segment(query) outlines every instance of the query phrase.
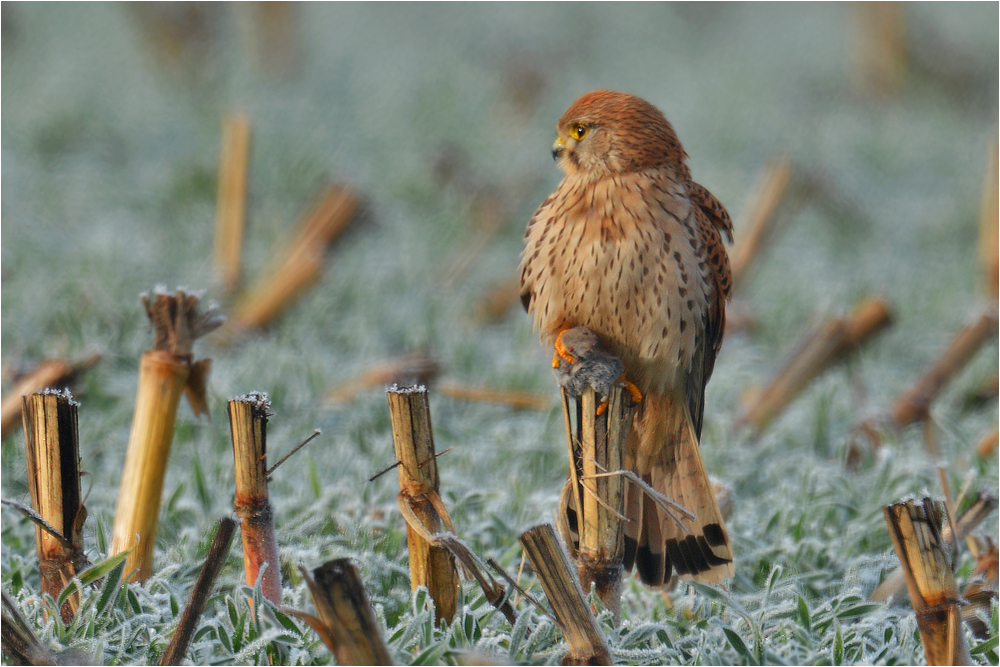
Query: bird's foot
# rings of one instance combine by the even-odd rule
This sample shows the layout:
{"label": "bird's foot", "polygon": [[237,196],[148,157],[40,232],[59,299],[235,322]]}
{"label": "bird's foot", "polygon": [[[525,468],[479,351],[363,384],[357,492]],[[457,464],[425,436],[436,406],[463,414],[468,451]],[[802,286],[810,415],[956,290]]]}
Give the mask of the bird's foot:
{"label": "bird's foot", "polygon": [[556,369],[560,367],[560,358],[569,364],[576,364],[577,358],[566,345],[563,340],[563,336],[573,329],[563,329],[558,335],[555,340],[554,346],[555,350],[552,362],[552,367]]}
{"label": "bird's foot", "polygon": [[[616,382],[623,384],[631,396],[633,403],[639,403],[643,400],[643,396],[641,392],[635,384],[625,379],[623,374]],[[609,402],[607,398],[598,405],[596,412],[598,416],[602,415],[606,412]]]}

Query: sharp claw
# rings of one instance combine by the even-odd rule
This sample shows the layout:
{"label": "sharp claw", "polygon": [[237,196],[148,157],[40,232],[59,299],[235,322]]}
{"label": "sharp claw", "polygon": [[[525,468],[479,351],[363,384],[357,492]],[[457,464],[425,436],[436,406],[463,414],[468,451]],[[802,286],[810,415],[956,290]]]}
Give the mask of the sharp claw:
{"label": "sharp claw", "polygon": [[575,363],[577,359],[562,342],[562,338],[568,329],[560,332],[555,341],[554,345],[555,351],[552,362],[552,368],[558,368],[560,364],[560,358],[570,364]]}

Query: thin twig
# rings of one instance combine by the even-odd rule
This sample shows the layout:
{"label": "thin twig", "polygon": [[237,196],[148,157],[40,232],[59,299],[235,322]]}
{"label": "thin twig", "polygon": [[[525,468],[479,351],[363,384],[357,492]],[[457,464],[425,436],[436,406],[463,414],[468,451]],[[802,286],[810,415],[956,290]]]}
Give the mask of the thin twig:
{"label": "thin twig", "polygon": [[269,478],[276,469],[289,458],[322,433],[321,429],[315,429],[312,435],[311,435],[301,443],[295,447],[266,471],[265,476]]}

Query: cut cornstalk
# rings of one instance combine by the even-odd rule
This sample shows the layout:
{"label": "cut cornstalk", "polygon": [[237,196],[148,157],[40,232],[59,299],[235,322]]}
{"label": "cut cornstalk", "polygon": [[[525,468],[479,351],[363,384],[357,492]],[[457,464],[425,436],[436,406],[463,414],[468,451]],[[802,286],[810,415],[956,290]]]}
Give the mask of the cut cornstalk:
{"label": "cut cornstalk", "polygon": [[[576,517],[577,543],[572,555],[576,561],[581,586],[588,591],[593,584],[605,607],[612,611],[617,622],[620,618],[621,594],[624,552],[624,493],[625,477],[616,473],[622,469],[626,442],[632,419],[631,401],[623,385],[617,384],[611,388],[606,411],[597,415],[598,402],[595,390],[589,386],[574,400],[564,386],[561,391],[571,464],[566,511],[571,498]],[[572,539],[568,519],[563,534],[569,544]]]}
{"label": "cut cornstalk", "polygon": [[[48,593],[55,599],[78,572],[83,561],[83,522],[86,516],[80,488],[77,404],[68,391],[46,390],[22,398],[22,411],[26,447],[28,479],[33,507],[40,517],[59,533],[62,539],[36,524],[35,531],[42,591]],[[67,599],[60,611],[63,622],[70,623],[79,605],[79,596],[75,594]]]}
{"label": "cut cornstalk", "polygon": [[[971,533],[983,520],[997,509],[998,501],[996,495],[990,492],[981,491],[961,515],[956,518],[954,528],[949,522],[942,527],[941,532],[945,551],[950,554],[956,545],[970,538]],[[885,601],[891,599],[898,603],[907,601],[907,588],[902,565],[888,575],[869,598],[874,601]]]}
{"label": "cut cornstalk", "polygon": [[[407,537],[412,590],[422,586],[427,588],[435,602],[438,618],[450,623],[457,609],[458,575],[454,555],[447,547],[433,545],[426,537],[446,530],[455,531],[439,496],[439,478],[434,445],[427,391],[423,386],[404,388],[393,386],[387,392],[392,424],[394,445],[398,466],[400,493],[398,498],[401,510],[407,518]],[[410,525],[411,520],[417,522],[419,526]]]}
{"label": "cut cornstalk", "polygon": [[477,317],[482,321],[491,322],[499,321],[513,305],[518,302],[520,291],[520,282],[517,277],[497,284],[487,292],[477,305],[476,310]]}
{"label": "cut cornstalk", "polygon": [[738,425],[749,425],[757,433],[762,432],[766,426],[784,410],[811,381],[891,324],[891,312],[885,301],[877,297],[870,297],[859,304],[849,318],[835,318],[829,321],[818,330],[808,333],[796,347],[781,369],[766,387],[751,401],[738,421]]}
{"label": "cut cornstalk", "polygon": [[282,609],[309,623],[333,654],[339,665],[390,665],[394,663],[356,567],[350,558],[330,561],[313,570],[312,577],[305,568],[299,568],[310,591],[318,617],[296,610]]}
{"label": "cut cornstalk", "polygon": [[215,580],[227,557],[236,525],[233,519],[226,517],[219,521],[217,531],[201,571],[169,644],[161,658],[159,665],[179,665],[184,658],[200,617],[212,592]]}
{"label": "cut cornstalk", "polygon": [[324,402],[331,404],[347,401],[363,391],[377,387],[386,387],[393,384],[430,384],[441,371],[441,365],[435,357],[423,351],[413,354],[391,359],[372,368],[360,375],[328,391],[324,398]]}
{"label": "cut cornstalk", "polygon": [[943,509],[940,504],[925,497],[922,502],[911,500],[885,507],[884,512],[888,526],[903,572],[922,638],[928,665],[967,665],[972,664],[961,623],[961,599],[954,576],[947,541],[942,537],[941,524]]}
{"label": "cut cornstalk", "polygon": [[789,158],[782,156],[768,163],[763,172],[755,194],[749,205],[745,218],[739,225],[734,246],[730,254],[730,263],[734,284],[734,289],[744,281],[752,264],[775,229],[778,218],[777,213],[781,205],[788,197],[789,188],[792,178],[792,167]]}
{"label": "cut cornstalk", "polygon": [[890,97],[897,93],[906,74],[908,54],[906,38],[903,4],[898,2],[866,2],[853,5],[854,23],[853,57],[854,61],[853,76],[854,83],[859,92],[874,97]]}
{"label": "cut cornstalk", "polygon": [[979,245],[980,263],[982,274],[982,285],[987,296],[995,302],[1000,291],[1000,230],[998,223],[1000,216],[1000,178],[998,174],[998,151],[997,136],[995,132],[992,137],[984,180],[980,211]]}
{"label": "cut cornstalk", "polygon": [[263,327],[275,319],[286,306],[309,286],[321,277],[327,246],[345,230],[356,214],[359,204],[356,195],[344,186],[329,186],[317,203],[302,220],[294,237],[286,249],[263,274],[259,280],[238,299],[232,315],[220,332],[221,341],[228,342],[244,330]]}
{"label": "cut cornstalk", "polygon": [[246,215],[247,181],[249,163],[251,127],[249,119],[245,113],[235,112],[226,115],[223,120],[219,165],[214,256],[215,271],[224,289],[229,293],[237,288],[240,279],[242,250]]}
{"label": "cut cornstalk", "polygon": [[2,651],[4,655],[12,664],[23,665],[55,665],[60,664],[52,653],[41,643],[4,589],[2,593],[2,643]]}
{"label": "cut cornstalk", "polygon": [[610,651],[576,577],[572,573],[569,559],[551,524],[541,524],[522,533],[519,539],[545,592],[568,645],[569,653],[561,664],[586,665],[612,665]]}
{"label": "cut cornstalk", "polygon": [[272,508],[269,502],[266,449],[266,428],[270,405],[266,394],[252,393],[229,401],[228,410],[232,436],[235,465],[235,510],[240,519],[246,580],[248,586],[254,586],[259,576],[264,597],[280,605],[282,592],[280,562]]}
{"label": "cut cornstalk", "polygon": [[529,409],[542,410],[550,408],[552,404],[551,400],[544,395],[512,390],[497,389],[485,387],[474,387],[451,382],[443,383],[436,390],[443,395],[460,400],[488,402],[506,405],[515,409]]}
{"label": "cut cornstalk", "polygon": [[997,450],[998,442],[998,438],[1000,438],[1000,432],[998,429],[994,429],[985,435],[979,442],[976,447],[977,456],[982,459],[988,458],[993,452]]}
{"label": "cut cornstalk", "polygon": [[995,305],[991,305],[974,321],[962,328],[942,355],[916,383],[893,403],[888,419],[894,427],[900,429],[913,423],[924,420],[929,413],[930,405],[940,389],[966,365],[984,342],[997,334],[997,311]]}
{"label": "cut cornstalk", "polygon": [[98,352],[76,361],[70,362],[59,359],[50,359],[42,362],[30,372],[23,376],[0,403],[0,437],[5,437],[22,423],[21,416],[22,403],[21,398],[47,388],[56,389],[61,388],[75,377],[95,364],[102,357]]}
{"label": "cut cornstalk", "polygon": [[142,582],[152,573],[152,559],[165,473],[173,436],[177,409],[183,392],[187,394],[196,413],[204,412],[204,384],[210,360],[192,361],[192,347],[195,340],[219,325],[222,320],[213,306],[201,311],[198,297],[179,290],[174,294],[156,290],[153,295],[143,294],[142,300],[155,332],[154,349],[146,352],[141,359],[135,410],[128,444],[113,531],[111,554],[132,550],[127,559],[126,571],[138,570],[132,580]]}

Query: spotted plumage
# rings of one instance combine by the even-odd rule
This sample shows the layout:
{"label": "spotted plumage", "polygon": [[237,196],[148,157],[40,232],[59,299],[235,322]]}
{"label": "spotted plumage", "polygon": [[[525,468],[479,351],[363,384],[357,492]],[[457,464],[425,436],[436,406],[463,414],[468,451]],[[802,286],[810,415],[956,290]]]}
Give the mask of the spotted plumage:
{"label": "spotted plumage", "polygon": [[732,223],[725,209],[711,193],[691,179],[685,153],[671,126],[654,106],[636,96],[596,90],[579,98],[559,120],[553,154],[566,175],[557,188],[540,206],[528,225],[520,266],[522,299],[544,341],[551,345],[562,331],[583,325],[597,334],[602,347],[622,361],[626,377],[644,394],[626,451],[626,464],[658,490],[695,513],[698,518],[681,529],[635,487],[627,490],[627,558],[645,583],[655,586],[668,582],[672,571],[703,581],[717,582],[733,573],[730,545],[699,452],[705,385],[712,372],[721,341],[732,278],[722,237],[731,240]]}

